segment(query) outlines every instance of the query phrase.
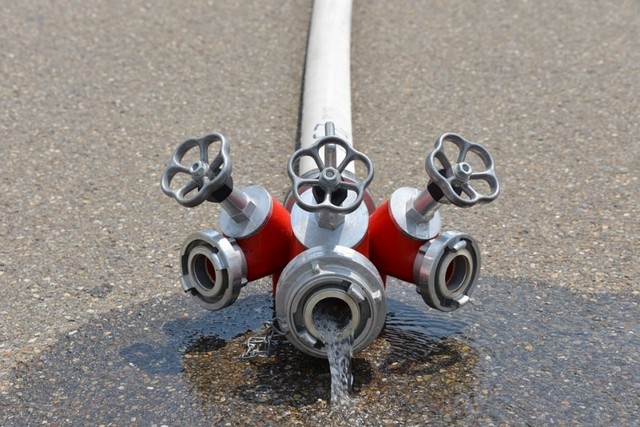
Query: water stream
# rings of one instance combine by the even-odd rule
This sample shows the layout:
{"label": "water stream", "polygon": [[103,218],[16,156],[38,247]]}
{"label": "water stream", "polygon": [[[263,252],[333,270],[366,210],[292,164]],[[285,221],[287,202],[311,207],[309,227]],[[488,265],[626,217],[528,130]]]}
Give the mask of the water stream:
{"label": "water stream", "polygon": [[349,396],[353,385],[353,376],[351,367],[351,363],[353,344],[353,333],[351,327],[350,316],[335,306],[322,305],[313,311],[313,320],[319,334],[320,339],[324,344],[326,350],[330,368],[331,378],[331,403],[335,405],[348,405],[351,400]]}

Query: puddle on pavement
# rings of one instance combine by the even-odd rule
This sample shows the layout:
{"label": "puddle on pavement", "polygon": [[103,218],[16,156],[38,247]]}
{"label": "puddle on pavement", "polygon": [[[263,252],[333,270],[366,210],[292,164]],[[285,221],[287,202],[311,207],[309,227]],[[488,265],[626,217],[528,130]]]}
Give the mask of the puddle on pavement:
{"label": "puddle on pavement", "polygon": [[270,295],[248,295],[222,312],[208,313],[186,298],[168,298],[153,300],[100,316],[39,355],[31,364],[20,366],[12,373],[14,386],[0,401],[0,425],[49,424],[62,425],[102,424],[125,425],[196,425],[200,424],[311,425],[447,424],[452,425],[545,424],[622,425],[639,423],[640,367],[637,351],[640,346],[638,319],[638,297],[607,295],[584,297],[551,285],[484,277],[480,284],[474,304],[452,313],[440,313],[428,308],[410,286],[394,282],[389,285],[389,312],[384,333],[366,350],[353,356],[354,385],[350,408],[339,408],[329,405],[331,381],[327,362],[304,355],[285,342],[274,346],[273,357],[248,361],[240,359],[246,340],[260,332],[262,323],[273,315]]}

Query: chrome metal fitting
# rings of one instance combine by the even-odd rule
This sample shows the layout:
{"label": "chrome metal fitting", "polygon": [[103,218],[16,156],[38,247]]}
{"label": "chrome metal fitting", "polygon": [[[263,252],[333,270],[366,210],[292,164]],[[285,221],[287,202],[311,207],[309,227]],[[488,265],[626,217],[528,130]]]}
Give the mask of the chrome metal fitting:
{"label": "chrome metal fitting", "polygon": [[447,312],[458,309],[470,301],[470,296],[475,288],[481,264],[480,253],[477,243],[469,236],[457,231],[447,231],[435,239],[429,241],[420,247],[414,263],[414,273],[415,283],[422,298],[430,307]]}
{"label": "chrome metal fitting", "polygon": [[[309,248],[317,246],[343,246],[351,248],[355,247],[364,239],[368,228],[369,212],[366,204],[361,203],[355,211],[347,214],[337,214],[342,216],[343,220],[333,228],[329,227],[322,223],[324,217],[317,212],[309,212],[305,210],[296,203],[291,210],[291,221],[293,233],[297,239],[304,247]],[[309,201],[313,200],[312,190],[308,189],[299,197],[303,200]],[[346,198],[346,203],[353,202],[354,195],[350,194]],[[326,212],[327,215],[332,213]]]}
{"label": "chrome metal fitting", "polygon": [[378,336],[385,322],[387,307],[383,281],[374,265],[363,255],[352,249],[340,246],[323,246],[310,249],[296,256],[284,269],[278,282],[275,301],[276,315],[280,322],[278,326],[286,335],[289,341],[300,350],[312,356],[323,358],[327,357],[326,349],[314,322],[314,316],[317,310],[330,310],[338,314],[353,334],[353,353],[358,352],[366,347]]}
{"label": "chrome metal fitting", "polygon": [[242,288],[247,282],[247,266],[244,254],[233,238],[227,238],[212,230],[204,230],[192,234],[185,240],[181,253],[181,273],[180,282],[183,290],[190,293],[198,304],[206,309],[214,311],[228,306],[235,302]]}
{"label": "chrome metal fitting", "polygon": [[238,239],[244,239],[255,235],[266,223],[273,209],[273,201],[271,195],[263,187],[253,185],[245,187],[240,190],[234,189],[228,197],[220,203],[223,209],[220,213],[220,223],[222,232],[227,236]]}
{"label": "chrome metal fitting", "polygon": [[[428,240],[437,236],[441,228],[441,219],[439,208],[442,205],[428,196],[428,191],[420,191],[416,188],[404,187],[395,191],[392,195],[389,202],[390,213],[394,221],[399,228],[410,237],[419,240]],[[415,206],[420,203],[419,207]]]}

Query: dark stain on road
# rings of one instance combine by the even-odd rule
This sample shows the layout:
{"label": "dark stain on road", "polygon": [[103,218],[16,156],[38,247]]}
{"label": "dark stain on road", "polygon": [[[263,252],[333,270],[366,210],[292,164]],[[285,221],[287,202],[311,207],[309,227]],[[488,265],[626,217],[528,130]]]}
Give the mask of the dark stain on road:
{"label": "dark stain on road", "polygon": [[271,295],[248,295],[221,312],[207,313],[186,298],[159,298],[102,315],[70,334],[61,336],[57,343],[30,362],[16,367],[12,374],[12,388],[2,395],[0,425],[50,424],[62,425],[242,425],[314,425],[457,424],[461,425],[544,424],[632,425],[639,422],[640,370],[639,357],[638,295],[580,295],[554,285],[501,278],[483,278],[473,304],[453,313],[440,313],[427,308],[411,286],[395,282],[389,285],[389,313],[383,334],[368,348],[354,357],[353,368],[355,378],[352,406],[343,409],[330,406],[330,378],[327,362],[304,355],[285,342],[275,343],[271,358],[241,360],[246,340],[263,332],[262,324],[273,316]]}

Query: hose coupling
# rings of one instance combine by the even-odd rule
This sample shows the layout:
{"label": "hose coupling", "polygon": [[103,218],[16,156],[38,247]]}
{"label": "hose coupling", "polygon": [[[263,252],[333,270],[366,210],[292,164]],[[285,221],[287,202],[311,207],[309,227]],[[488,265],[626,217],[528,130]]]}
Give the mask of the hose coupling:
{"label": "hose coupling", "polygon": [[383,281],[374,265],[363,255],[352,249],[341,246],[321,246],[306,250],[295,257],[284,269],[278,282],[275,301],[276,315],[280,320],[279,326],[293,345],[306,354],[321,358],[327,358],[326,346],[322,341],[317,322],[318,314],[332,316],[334,322],[353,334],[353,353],[364,349],[378,336],[385,322],[387,307]]}
{"label": "hose coupling", "polygon": [[481,264],[480,253],[477,243],[469,235],[456,231],[448,231],[425,243],[420,248],[414,262],[414,278],[419,292],[426,304],[433,308],[446,312],[453,311],[461,307],[470,301],[470,296],[475,288]]}
{"label": "hose coupling", "polygon": [[234,239],[225,237],[213,230],[204,230],[192,234],[185,240],[181,253],[181,273],[180,282],[183,290],[190,293],[198,304],[206,309],[213,311],[219,310],[230,305],[235,302],[241,290],[247,283],[247,265],[244,254]]}

